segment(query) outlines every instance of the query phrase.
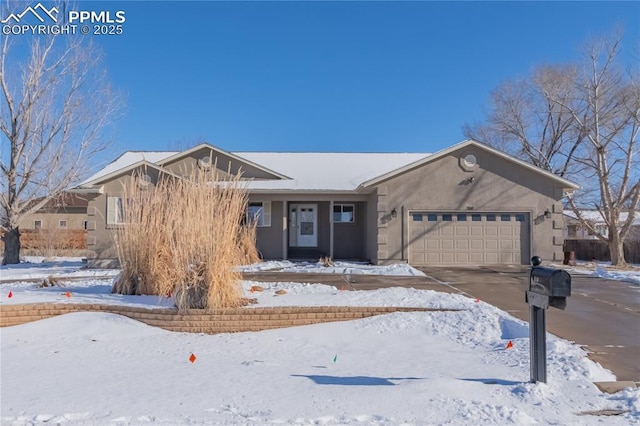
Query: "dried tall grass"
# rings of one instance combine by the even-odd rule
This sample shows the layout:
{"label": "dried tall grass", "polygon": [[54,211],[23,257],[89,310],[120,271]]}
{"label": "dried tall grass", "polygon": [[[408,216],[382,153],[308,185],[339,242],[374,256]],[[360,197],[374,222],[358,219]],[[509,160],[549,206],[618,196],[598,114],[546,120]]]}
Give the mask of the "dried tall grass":
{"label": "dried tall grass", "polygon": [[[185,178],[161,177],[155,186],[138,185],[135,178],[125,185],[123,198],[125,202],[124,224],[116,231],[116,245],[122,270],[120,277],[114,285],[113,292],[128,294],[174,295],[178,309],[200,308],[209,309],[236,307],[243,303],[243,293],[239,282],[240,274],[234,270],[237,266],[245,263],[244,253],[255,250],[255,239],[251,242],[242,223],[247,203],[247,192],[239,176],[223,180],[213,171],[198,170]],[[243,249],[239,249],[241,240]]]}
{"label": "dried tall grass", "polygon": [[256,223],[251,224],[247,224],[241,228],[238,238],[238,255],[242,265],[246,265],[256,263],[261,261],[261,257],[256,245]]}

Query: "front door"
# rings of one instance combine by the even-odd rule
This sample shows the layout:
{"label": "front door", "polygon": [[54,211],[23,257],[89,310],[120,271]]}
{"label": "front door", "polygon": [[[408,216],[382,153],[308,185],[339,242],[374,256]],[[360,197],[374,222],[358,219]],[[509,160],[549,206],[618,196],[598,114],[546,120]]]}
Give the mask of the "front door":
{"label": "front door", "polygon": [[317,247],[318,243],[317,209],[317,204],[291,204],[289,210],[290,232],[290,247]]}

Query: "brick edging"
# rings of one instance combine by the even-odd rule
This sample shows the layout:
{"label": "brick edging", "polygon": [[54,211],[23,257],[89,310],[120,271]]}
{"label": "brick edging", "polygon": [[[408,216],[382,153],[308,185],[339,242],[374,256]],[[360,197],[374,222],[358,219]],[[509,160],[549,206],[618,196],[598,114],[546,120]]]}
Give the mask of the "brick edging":
{"label": "brick edging", "polygon": [[119,314],[146,324],[171,331],[213,334],[231,332],[260,331],[270,329],[357,319],[395,312],[415,312],[456,311],[453,309],[440,309],[413,307],[360,307],[338,306],[290,307],[263,307],[237,308],[209,311],[194,309],[179,311],[174,308],[160,308],[154,309],[114,305],[65,303],[59,304],[44,303],[40,304],[0,305],[0,327],[18,325],[72,312],[102,312]]}

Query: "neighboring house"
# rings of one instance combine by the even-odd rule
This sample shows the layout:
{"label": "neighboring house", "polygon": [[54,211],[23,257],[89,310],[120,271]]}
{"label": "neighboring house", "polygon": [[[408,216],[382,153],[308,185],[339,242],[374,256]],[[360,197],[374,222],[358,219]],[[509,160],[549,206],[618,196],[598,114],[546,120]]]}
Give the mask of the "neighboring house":
{"label": "neighboring house", "polygon": [[24,216],[19,223],[19,230],[61,229],[66,230],[85,230],[87,226],[87,213],[88,199],[78,194],[65,192],[59,196],[48,201],[45,205],[35,212]]}
{"label": "neighboring house", "polygon": [[[563,236],[566,239],[591,240],[598,240],[597,236],[589,231],[578,219],[576,214],[571,210],[565,210],[563,214],[564,219]],[[593,210],[584,210],[579,213],[585,219],[595,228],[596,233],[608,239],[609,230],[600,212]],[[640,215],[635,215],[632,226],[626,240],[640,240]],[[620,221],[623,222],[627,220],[627,212],[622,212],[620,216]]]}
{"label": "neighboring house", "polygon": [[528,264],[532,254],[551,260],[562,260],[562,199],[565,192],[577,189],[578,185],[485,145],[468,140],[434,154],[418,153],[323,153],[227,152],[205,143],[181,152],[127,152],[72,191],[88,198],[88,233],[89,265],[98,267],[116,263],[116,257],[112,236],[114,227],[121,226],[122,186],[135,173],[146,173],[145,180],[153,185],[161,173],[184,175],[198,167],[207,168],[217,166],[222,172],[241,173],[249,191],[248,216],[258,218],[257,245],[264,259],[316,259],[322,254],[337,259],[357,259],[379,264],[406,262],[417,266],[428,265]]}

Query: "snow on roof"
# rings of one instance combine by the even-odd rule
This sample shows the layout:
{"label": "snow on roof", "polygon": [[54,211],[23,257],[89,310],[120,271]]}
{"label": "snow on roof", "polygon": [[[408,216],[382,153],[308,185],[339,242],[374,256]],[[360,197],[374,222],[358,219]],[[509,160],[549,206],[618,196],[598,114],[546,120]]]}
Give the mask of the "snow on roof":
{"label": "snow on roof", "polygon": [[401,167],[430,155],[425,153],[307,153],[253,152],[238,152],[234,154],[293,178],[292,180],[254,181],[249,184],[249,190],[311,190],[319,191],[326,190],[353,191],[363,182]]}
{"label": "snow on roof", "polygon": [[[272,191],[283,190],[334,191],[354,191],[361,183],[416,161],[430,155],[426,153],[363,153],[273,152],[233,152],[232,154],[292,178],[284,180],[258,180],[250,182],[248,186],[249,190],[267,190]],[[143,160],[153,163],[158,162],[176,154],[176,151],[153,152],[130,151],[125,153],[81,184],[86,184]]]}
{"label": "snow on roof", "polygon": [[160,152],[148,151],[127,151],[106,166],[84,181],[78,186],[81,186],[91,182],[101,177],[105,176],[141,161],[145,160],[151,163],[156,163],[168,157],[177,153],[176,151],[164,151]]}
{"label": "snow on roof", "polygon": [[[595,210],[581,210],[581,216],[588,221],[595,224],[601,223],[605,222],[602,216],[599,211]],[[566,216],[577,220],[577,217],[573,210],[564,210],[563,213]],[[640,214],[636,213],[633,221],[633,225],[640,225]],[[626,212],[621,212],[620,217],[620,221],[622,222],[626,221],[628,213]]]}

